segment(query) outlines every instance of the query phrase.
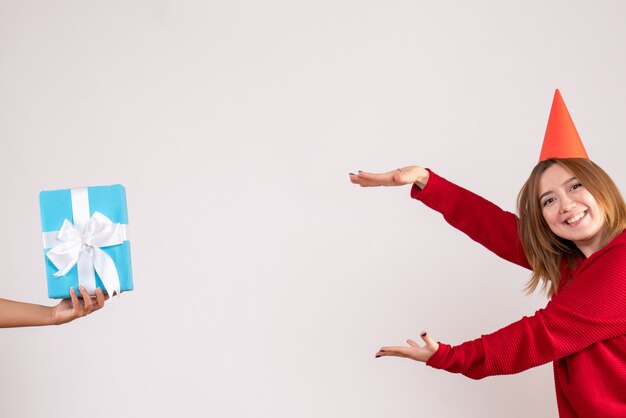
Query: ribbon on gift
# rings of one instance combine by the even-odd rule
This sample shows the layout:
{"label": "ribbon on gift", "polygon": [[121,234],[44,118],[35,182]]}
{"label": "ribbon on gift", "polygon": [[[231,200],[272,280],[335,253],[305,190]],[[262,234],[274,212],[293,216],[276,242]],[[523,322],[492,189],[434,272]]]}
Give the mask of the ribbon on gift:
{"label": "ribbon on gift", "polygon": [[65,276],[76,264],[78,272],[79,284],[84,286],[89,294],[94,294],[96,287],[95,271],[97,272],[108,295],[113,296],[114,293],[120,294],[120,285],[119,276],[113,258],[100,248],[122,244],[127,238],[127,225],[113,222],[103,214],[97,211],[90,217],[90,212],[87,188],[71,189],[72,212],[74,224],[65,218],[62,226],[58,232],[44,233],[44,248],[52,248],[45,254],[59,271],[53,275],[56,277]]}

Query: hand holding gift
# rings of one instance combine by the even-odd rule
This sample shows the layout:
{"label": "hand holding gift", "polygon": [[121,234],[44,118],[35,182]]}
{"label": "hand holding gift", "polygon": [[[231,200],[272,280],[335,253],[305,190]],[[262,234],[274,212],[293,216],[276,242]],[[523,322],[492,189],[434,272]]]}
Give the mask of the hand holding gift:
{"label": "hand holding gift", "polygon": [[71,321],[77,318],[82,317],[102,308],[107,298],[100,289],[97,290],[95,298],[91,298],[84,287],[79,288],[82,298],[82,302],[77,295],[73,288],[70,291],[70,299],[64,299],[57,305],[52,307],[3,299],[0,299],[0,328],[52,325],[60,325]]}
{"label": "hand holding gift", "polygon": [[[128,226],[125,189],[120,185],[41,192],[40,197],[44,250],[48,283],[48,295],[52,298],[64,298],[54,307],[4,299],[0,299],[0,328],[64,324],[101,309],[110,296],[133,289],[128,236]],[[77,287],[81,296],[75,291]]]}
{"label": "hand holding gift", "polygon": [[53,324],[58,325],[73,321],[74,319],[88,315],[93,312],[102,308],[105,302],[110,297],[107,295],[105,296],[100,288],[97,289],[95,298],[90,297],[86,290],[82,285],[79,288],[82,298],[82,302],[78,297],[74,289],[70,288],[70,299],[64,299],[56,306],[52,308]]}

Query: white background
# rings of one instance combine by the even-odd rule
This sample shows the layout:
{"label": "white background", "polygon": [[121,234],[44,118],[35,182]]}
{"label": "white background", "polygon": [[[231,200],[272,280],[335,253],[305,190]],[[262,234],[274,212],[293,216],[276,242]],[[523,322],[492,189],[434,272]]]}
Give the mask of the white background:
{"label": "white background", "polygon": [[455,344],[486,334],[533,312],[546,303],[540,295],[522,296],[528,272],[502,261],[447,225],[442,217],[409,198],[409,188],[362,189],[348,183],[349,170],[385,171],[409,164],[423,165],[513,211],[517,192],[537,160],[554,90],[559,87],[591,156],[624,187],[624,115],[626,111],[625,4],[619,1],[436,1],[327,0],[307,1],[1,1],[0,6],[0,217],[2,221],[0,297],[47,304],[38,204],[39,190],[120,183],[127,187],[135,288],[94,315],[62,327],[0,330],[0,415],[4,417],[78,416],[303,417],[555,417],[556,407],[550,364],[515,376],[488,378],[478,382],[403,359],[373,358],[380,345],[402,344],[426,328],[436,339]]}

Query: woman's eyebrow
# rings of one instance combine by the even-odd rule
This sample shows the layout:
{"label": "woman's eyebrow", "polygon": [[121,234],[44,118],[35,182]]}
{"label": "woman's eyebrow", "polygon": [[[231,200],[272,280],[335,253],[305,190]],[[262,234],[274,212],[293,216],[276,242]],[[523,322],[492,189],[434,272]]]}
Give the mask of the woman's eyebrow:
{"label": "woman's eyebrow", "polygon": [[[577,177],[573,176],[575,177],[570,178],[563,182],[563,186],[575,180],[577,180]],[[544,197],[552,192],[553,191],[549,190],[540,195],[539,200],[540,200]]]}

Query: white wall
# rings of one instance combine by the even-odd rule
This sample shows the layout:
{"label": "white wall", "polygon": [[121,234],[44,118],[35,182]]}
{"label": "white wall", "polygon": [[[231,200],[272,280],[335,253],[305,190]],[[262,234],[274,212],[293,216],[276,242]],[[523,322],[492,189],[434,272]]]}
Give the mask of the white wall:
{"label": "white wall", "polygon": [[3,264],[0,297],[47,304],[37,198],[39,190],[118,183],[127,186],[136,290],[108,304],[104,311],[62,327],[0,330],[0,415],[4,417],[77,416],[114,416],[269,417],[554,417],[556,412],[550,365],[517,375],[474,381],[401,359],[373,359],[380,345],[400,344],[427,328],[436,339],[455,344],[495,330],[545,305],[544,298],[522,296],[527,272],[500,260],[447,225],[440,216],[408,198],[409,189],[361,189],[349,183],[347,173],[354,170],[384,171],[408,164],[422,164],[513,211],[516,193],[537,159],[554,90],[560,88],[589,152],[622,186],[626,185],[624,127],[626,105],[625,6],[623,2],[551,1],[504,2],[335,0],[299,1],[1,1],[0,6],[0,174]]}

